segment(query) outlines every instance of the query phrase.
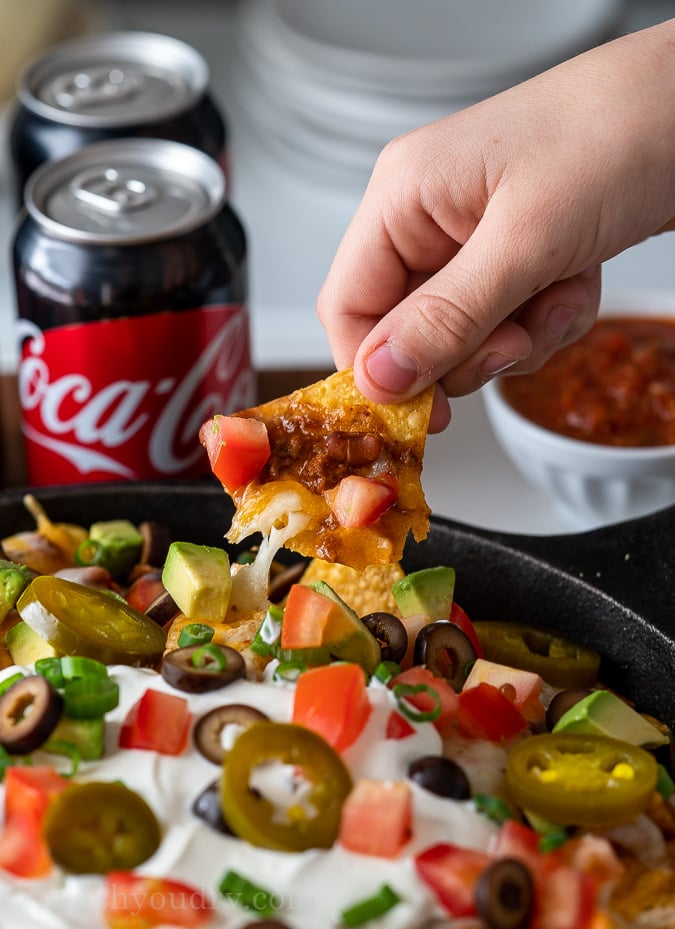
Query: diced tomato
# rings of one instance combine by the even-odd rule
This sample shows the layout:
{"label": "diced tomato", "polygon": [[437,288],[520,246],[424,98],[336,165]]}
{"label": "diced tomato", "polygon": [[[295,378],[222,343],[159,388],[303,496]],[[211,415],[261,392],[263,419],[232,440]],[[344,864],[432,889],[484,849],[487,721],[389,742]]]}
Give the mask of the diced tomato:
{"label": "diced tomato", "polygon": [[4,814],[5,820],[11,819],[19,813],[28,813],[41,822],[51,799],[62,791],[69,783],[68,779],[57,773],[54,768],[48,765],[34,765],[30,766],[18,765],[7,768],[4,783],[5,787]]}
{"label": "diced tomato", "polygon": [[3,824],[0,830],[0,868],[19,877],[34,878],[46,876],[52,870],[52,860],[41,833],[41,823],[28,813],[19,812]]}
{"label": "diced tomato", "polygon": [[408,638],[408,645],[404,656],[400,664],[403,669],[408,669],[414,666],[414,654],[415,640],[420,630],[430,622],[428,615],[424,613],[418,613],[407,616],[403,616],[399,617],[406,630]]}
{"label": "diced tomato", "polygon": [[338,751],[342,751],[355,741],[365,726],[371,712],[371,707],[367,692],[366,679],[363,669],[358,664],[341,662],[309,669],[301,674],[296,684],[293,711],[293,722],[307,727],[320,735]]}
{"label": "diced tomato", "polygon": [[207,452],[212,471],[230,494],[255,478],[260,472],[270,456],[270,447],[266,424],[251,417],[247,417],[216,415],[201,426],[199,436],[201,442]]}
{"label": "diced tomato", "polygon": [[412,800],[410,786],[404,781],[378,781],[363,779],[357,782],[347,797],[342,808],[339,839],[343,847],[354,853],[389,858],[395,857],[410,838],[412,829]]}
{"label": "diced tomato", "polygon": [[53,866],[47,845],[42,837],[42,823],[50,800],[67,786],[69,781],[57,773],[51,766],[9,766],[5,776],[4,822],[0,830],[0,868],[20,877],[35,878],[47,875]]}
{"label": "diced tomato", "polygon": [[281,629],[281,646],[288,649],[320,647],[323,643],[325,632],[332,613],[343,608],[329,597],[315,591],[311,587],[296,584],[291,587],[287,597]]}
{"label": "diced tomato", "polygon": [[457,602],[453,600],[449,620],[460,628],[467,636],[471,642],[478,658],[484,657],[484,653],[473,624],[467,614]]}
{"label": "diced tomato", "polygon": [[541,870],[543,863],[543,857],[539,849],[540,836],[537,832],[524,824],[512,819],[505,821],[493,838],[490,845],[490,851],[496,858],[515,858],[528,865],[533,872]]}
{"label": "diced tomato", "polygon": [[388,718],[385,733],[387,739],[401,740],[415,734],[415,729],[408,720],[395,710],[392,710]]}
{"label": "diced tomato", "polygon": [[176,880],[141,876],[130,872],[109,872],[105,879],[105,893],[104,916],[109,929],[148,929],[160,925],[168,925],[193,929],[206,925],[212,917],[213,905],[207,896],[198,888]]}
{"label": "diced tomato", "polygon": [[595,911],[596,883],[591,876],[564,864],[565,846],[556,852],[541,853],[539,849],[539,835],[532,829],[514,820],[507,820],[491,842],[490,851],[497,858],[509,857],[519,859],[530,869],[535,885],[535,906],[531,929],[589,929]]}
{"label": "diced tomato", "polygon": [[148,688],[139,700],[131,707],[120,729],[119,744],[122,748],[152,750],[162,754],[179,755],[187,745],[191,721],[187,700],[181,697],[168,694]]}
{"label": "diced tomato", "polygon": [[608,882],[617,880],[624,872],[624,867],[617,855],[611,843],[604,837],[588,833],[571,838],[562,845],[558,851],[560,857],[563,862],[573,868],[590,876],[598,887]]}
{"label": "diced tomato", "polygon": [[488,683],[480,683],[470,689],[464,690],[458,695],[459,707],[458,732],[465,738],[486,740],[495,742],[508,741],[527,727],[527,720],[508,698],[496,687]]}
{"label": "diced tomato", "polygon": [[596,908],[596,890],[593,880],[587,875],[567,867],[557,867],[546,874],[545,880],[535,880],[536,896],[534,916],[531,929],[590,929],[593,921]]}
{"label": "diced tomato", "polygon": [[[415,666],[401,672],[388,684],[391,688],[400,683],[416,686],[424,685],[436,694],[440,700],[441,706],[440,714],[434,721],[434,725],[440,732],[444,732],[457,723],[460,711],[459,702],[459,697],[444,679],[434,676],[430,670],[421,666]],[[407,696],[404,699],[421,712],[428,712],[433,710],[436,702],[433,695],[425,691]]]}
{"label": "diced tomato", "polygon": [[476,911],[474,892],[476,883],[481,874],[494,859],[487,853],[446,843],[441,843],[426,850],[415,858],[415,867],[422,880],[430,887],[440,904],[453,916],[460,917],[475,915]]}
{"label": "diced tomato", "polygon": [[481,683],[489,683],[496,687],[507,697],[529,722],[542,722],[545,717],[545,710],[541,700],[542,688],[542,677],[534,672],[509,667],[498,663],[479,658],[474,663],[465,682],[463,689],[467,690]]}
{"label": "diced tomato", "polygon": [[326,493],[326,498],[340,525],[344,528],[358,528],[370,525],[395,503],[398,497],[398,489],[391,483],[383,480],[356,475],[349,475],[341,480],[336,487]]}
{"label": "diced tomato", "polygon": [[137,577],[126,592],[126,599],[130,606],[139,612],[145,612],[155,598],[159,596],[165,592],[165,588],[161,578],[161,570],[147,572]]}

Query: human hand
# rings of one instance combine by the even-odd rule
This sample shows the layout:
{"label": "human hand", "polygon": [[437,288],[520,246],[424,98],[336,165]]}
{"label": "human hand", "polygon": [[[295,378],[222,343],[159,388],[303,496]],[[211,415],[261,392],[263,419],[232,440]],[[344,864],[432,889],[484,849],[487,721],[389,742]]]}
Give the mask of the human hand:
{"label": "human hand", "polygon": [[499,95],[393,141],[384,149],[319,295],[317,307],[338,368],[353,364],[356,382],[364,394],[379,402],[396,402],[439,382],[430,431],[440,431],[450,420],[447,397],[469,393],[500,372],[534,371],[556,350],[581,336],[594,322],[600,298],[600,263],[658,231],[673,227],[675,214],[675,108],[666,103],[675,96],[675,19],[598,48]]}

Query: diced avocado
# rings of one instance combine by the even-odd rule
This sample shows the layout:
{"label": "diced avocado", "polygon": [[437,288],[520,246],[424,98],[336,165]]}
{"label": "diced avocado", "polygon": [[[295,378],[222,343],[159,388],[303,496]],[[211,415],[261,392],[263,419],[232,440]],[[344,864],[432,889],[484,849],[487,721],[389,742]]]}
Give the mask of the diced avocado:
{"label": "diced avocado", "polygon": [[455,583],[455,571],[452,567],[437,566],[416,571],[406,575],[395,582],[392,587],[392,593],[402,616],[412,616],[416,614],[425,614],[432,620],[447,620],[450,615],[453,600]]}
{"label": "diced avocado", "polygon": [[23,565],[4,559],[0,559],[0,622],[4,620],[8,614],[14,607],[19,596],[35,575],[33,571]]}
{"label": "diced avocado", "polygon": [[341,608],[332,613],[328,626],[325,631],[323,645],[327,646],[331,655],[338,659],[359,664],[368,674],[372,674],[381,660],[381,649],[377,640],[357,615],[326,582],[319,580],[309,585],[313,590],[336,603]]}
{"label": "diced avocado", "polygon": [[162,574],[162,582],[182,613],[187,617],[222,622],[228,609],[232,588],[229,557],[224,549],[187,542],[173,542],[170,546]]}
{"label": "diced avocado", "polygon": [[92,524],[89,530],[89,539],[101,545],[102,553],[100,564],[108,570],[113,577],[118,578],[125,577],[139,560],[143,544],[143,537],[138,528],[128,520],[122,519],[103,521]]}
{"label": "diced avocado", "polygon": [[605,690],[596,690],[576,703],[562,715],[554,727],[553,732],[571,732],[609,736],[639,746],[651,748],[668,744],[670,738],[612,692]]}
{"label": "diced avocado", "polygon": [[90,761],[99,759],[103,757],[105,745],[105,721],[103,717],[88,719],[71,719],[63,714],[49,738],[52,747],[45,746],[46,750],[58,754],[62,754],[58,750],[58,742],[70,743],[76,747],[82,760]]}
{"label": "diced avocado", "polygon": [[15,664],[25,666],[30,665],[41,658],[57,656],[58,651],[22,620],[6,632],[5,639],[5,644]]}

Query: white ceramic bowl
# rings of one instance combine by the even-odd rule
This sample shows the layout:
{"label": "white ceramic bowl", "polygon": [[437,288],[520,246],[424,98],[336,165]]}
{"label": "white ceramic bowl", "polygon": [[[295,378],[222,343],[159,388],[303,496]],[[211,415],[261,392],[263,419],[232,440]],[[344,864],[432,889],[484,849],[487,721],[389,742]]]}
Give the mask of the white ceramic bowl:
{"label": "white ceramic bowl", "polygon": [[241,78],[231,90],[243,115],[262,140],[288,165],[321,178],[365,185],[380,150],[391,138],[469,105],[529,77],[620,32],[625,0],[568,0],[561,4],[531,0],[473,0],[469,3],[428,0],[240,0],[236,6],[234,47]]}
{"label": "white ceramic bowl", "polygon": [[[649,448],[605,446],[566,437],[535,424],[514,410],[505,400],[497,378],[483,387],[482,394],[488,419],[500,445],[523,476],[549,496],[552,504],[571,528],[583,530],[647,514],[675,502],[675,445]],[[675,316],[675,293],[640,292],[609,296],[603,300],[601,315],[628,315]]]}

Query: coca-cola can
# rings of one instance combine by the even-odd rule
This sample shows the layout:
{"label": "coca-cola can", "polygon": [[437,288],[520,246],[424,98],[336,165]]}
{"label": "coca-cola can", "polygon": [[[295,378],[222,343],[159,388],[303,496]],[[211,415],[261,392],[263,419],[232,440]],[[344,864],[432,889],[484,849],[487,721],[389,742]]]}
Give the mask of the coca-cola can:
{"label": "coca-cola can", "polygon": [[58,44],[28,64],[19,78],[15,105],[10,119],[9,140],[17,203],[21,205],[25,183],[32,172],[44,162],[64,157],[89,144],[117,138],[140,137],[163,138],[184,143],[203,151],[219,162],[227,176],[227,125],[224,113],[212,98],[208,65],[202,55],[184,42],[166,35],[144,32],[123,31],[91,35]]}
{"label": "coca-cola can", "polygon": [[32,175],[26,187],[26,206],[15,233],[12,247],[20,348],[18,386],[29,483],[37,485],[128,479],[198,477],[209,473],[208,461],[198,439],[199,425],[214,413],[242,409],[255,401],[255,383],[251,363],[247,289],[245,229],[227,200],[224,175],[215,161],[195,148],[164,140],[128,139],[93,144],[66,158],[45,164]]}

